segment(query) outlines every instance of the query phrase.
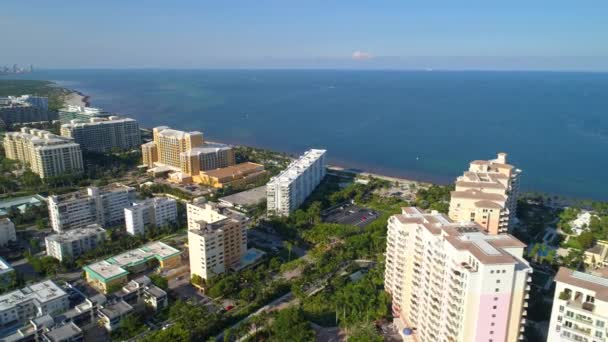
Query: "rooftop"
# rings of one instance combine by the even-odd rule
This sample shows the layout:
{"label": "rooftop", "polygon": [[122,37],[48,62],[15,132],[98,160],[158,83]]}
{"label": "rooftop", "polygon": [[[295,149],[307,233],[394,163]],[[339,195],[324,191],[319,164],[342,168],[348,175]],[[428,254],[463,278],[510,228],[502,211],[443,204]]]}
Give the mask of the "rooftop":
{"label": "rooftop", "polygon": [[416,224],[429,230],[432,234],[444,236],[446,241],[451,244],[458,250],[465,250],[469,252],[483,264],[518,264],[524,261],[510,253],[505,249],[512,248],[524,248],[525,244],[508,234],[492,235],[487,234],[477,223],[472,222],[460,223],[454,222],[444,215],[436,212],[426,213],[418,208],[412,207],[402,208],[402,214],[394,216],[403,224]]}
{"label": "rooftop", "polygon": [[559,282],[586,289],[595,292],[595,297],[603,301],[608,301],[608,278],[596,275],[572,270],[561,266],[554,279]]}
{"label": "rooftop", "polygon": [[26,127],[22,127],[20,132],[9,132],[5,134],[6,139],[10,139],[25,140],[33,145],[43,148],[41,147],[52,145],[56,145],[71,144],[76,146],[80,146],[74,142],[72,138],[60,136],[52,133],[48,131]]}
{"label": "rooftop", "polygon": [[90,118],[88,122],[84,122],[76,120],[72,120],[71,123],[65,124],[62,125],[62,128],[77,128],[90,126],[111,125],[119,123],[130,122],[136,122],[136,120],[129,118],[123,118],[115,116],[111,116],[106,118],[100,118],[94,117]]}
{"label": "rooftop", "polygon": [[132,311],[133,307],[124,301],[120,300],[110,304],[105,305],[100,311],[104,315],[110,319],[122,316]]}
{"label": "rooftop", "polygon": [[71,322],[59,327],[51,330],[45,333],[45,335],[50,341],[55,342],[59,342],[68,340],[71,338],[78,336],[82,334],[82,331],[75,323]]}
{"label": "rooftop", "polygon": [[11,267],[11,264],[1,257],[0,258],[0,276],[4,274],[8,273],[15,270]]}
{"label": "rooftop", "polygon": [[60,233],[47,236],[46,239],[47,241],[68,242],[80,240],[89,237],[98,235],[100,233],[105,233],[105,230],[98,224],[91,224],[84,227],[68,230]]}
{"label": "rooftop", "polygon": [[188,136],[197,135],[202,135],[202,132],[196,131],[187,132],[178,130],[172,129],[167,126],[158,126],[160,127],[155,127],[154,130],[158,132],[158,134],[162,136],[167,137],[182,139]]}
{"label": "rooftop", "polygon": [[253,172],[260,171],[264,169],[263,165],[250,162],[246,162],[226,167],[207,171],[203,172],[209,177],[213,177],[221,180],[226,178],[233,177],[241,175],[247,175]]}
{"label": "rooftop", "polygon": [[268,184],[273,184],[271,183],[280,184],[286,184],[290,183],[303,173],[304,171],[325,154],[326,154],[326,150],[314,149],[310,149],[297,159],[290,163],[288,167],[276,176],[271,179]]}
{"label": "rooftop", "polygon": [[109,115],[109,113],[102,110],[103,109],[92,107],[87,107],[71,105],[67,105],[69,106],[64,107],[59,110],[61,112],[65,112],[82,114],[92,116],[105,116]]}
{"label": "rooftop", "polygon": [[66,292],[51,280],[47,280],[42,282],[25,287],[0,296],[0,311],[3,311],[21,303],[31,300],[35,300],[41,303],[44,303],[64,296],[68,296]]}
{"label": "rooftop", "polygon": [[253,189],[237,193],[227,196],[218,199],[222,202],[227,203],[231,205],[238,206],[252,206],[257,204],[263,201],[266,197],[266,187],[265,185]]}
{"label": "rooftop", "polygon": [[127,268],[144,263],[153,258],[161,260],[180,254],[179,250],[159,241],[155,241],[138,248],[122,253],[108,259],[85,266],[84,270],[90,274],[99,278],[103,281],[107,281],[130,273],[124,268]]}
{"label": "rooftop", "polygon": [[99,194],[102,195],[112,192],[127,191],[135,191],[135,188],[119,183],[113,183],[102,187],[89,187],[85,189],[72,192],[60,195],[52,196],[55,201],[66,201],[84,198],[89,198],[91,193],[97,190]]}
{"label": "rooftop", "polygon": [[39,195],[34,195],[32,196],[26,196],[13,198],[0,201],[0,215],[5,215],[7,214],[6,210],[9,208],[16,207],[22,212],[25,212],[27,206],[35,205],[38,206],[42,205],[46,200],[45,198]]}
{"label": "rooftop", "polygon": [[[216,143],[205,143],[200,147],[195,147],[189,150],[181,153],[184,155],[191,156],[197,156],[201,154],[215,153],[223,151],[231,150],[233,148],[228,145]],[[201,135],[203,133],[197,132]]]}

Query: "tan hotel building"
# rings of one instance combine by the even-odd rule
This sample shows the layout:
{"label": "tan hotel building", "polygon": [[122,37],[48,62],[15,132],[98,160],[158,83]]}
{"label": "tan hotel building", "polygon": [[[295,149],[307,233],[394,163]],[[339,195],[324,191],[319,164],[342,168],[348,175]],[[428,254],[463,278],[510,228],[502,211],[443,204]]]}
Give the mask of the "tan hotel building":
{"label": "tan hotel building", "polygon": [[499,153],[495,160],[476,160],[471,162],[469,169],[461,176],[457,178],[454,191],[452,191],[449,212],[449,217],[453,220],[459,222],[475,222],[482,226],[488,233],[493,234],[505,233],[511,230],[514,223],[521,170],[507,163],[507,153]]}
{"label": "tan hotel building", "polygon": [[142,145],[143,163],[150,168],[155,167],[155,163],[158,163],[179,169],[181,166],[180,156],[182,152],[188,151],[195,147],[199,147],[203,145],[203,133],[196,131],[190,132],[186,132],[172,129],[166,126],[162,126],[153,128],[153,141]]}
{"label": "tan hotel building", "polygon": [[169,174],[169,180],[179,183],[198,183],[216,187],[222,187],[229,184],[234,185],[244,185],[256,182],[267,175],[262,165],[250,163],[243,163],[236,165],[234,150],[229,146],[222,144],[204,142],[202,132],[185,132],[172,129],[165,126],[153,128],[153,141],[142,145],[143,164],[148,167],[150,172],[156,175],[163,174]]}

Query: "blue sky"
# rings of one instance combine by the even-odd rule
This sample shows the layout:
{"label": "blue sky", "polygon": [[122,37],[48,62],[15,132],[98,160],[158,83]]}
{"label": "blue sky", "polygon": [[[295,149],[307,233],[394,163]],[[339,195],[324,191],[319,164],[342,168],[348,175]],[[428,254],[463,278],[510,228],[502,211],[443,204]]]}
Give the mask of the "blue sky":
{"label": "blue sky", "polygon": [[269,0],[229,1],[54,1],[4,0],[0,6],[0,30],[3,42],[0,46],[0,65],[18,63],[49,67],[153,67],[176,68],[222,67],[349,68],[555,69],[608,70],[608,1],[517,0],[505,1],[472,0],[416,1]]}

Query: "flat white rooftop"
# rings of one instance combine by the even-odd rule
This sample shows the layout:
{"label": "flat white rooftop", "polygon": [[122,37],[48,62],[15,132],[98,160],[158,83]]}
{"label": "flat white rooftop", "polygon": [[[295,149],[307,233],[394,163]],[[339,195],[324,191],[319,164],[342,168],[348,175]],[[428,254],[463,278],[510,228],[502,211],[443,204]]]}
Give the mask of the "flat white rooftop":
{"label": "flat white rooftop", "polygon": [[314,149],[310,149],[304,153],[301,157],[294,161],[284,170],[276,176],[271,179],[268,184],[288,184],[290,183],[304,173],[305,170],[307,169],[326,153],[326,150]]}
{"label": "flat white rooftop", "polygon": [[95,236],[100,233],[105,233],[105,230],[98,224],[92,224],[87,226],[79,228],[68,230],[64,232],[58,234],[54,234],[46,237],[46,240],[51,241],[66,242],[77,241],[88,237]]}
{"label": "flat white rooftop", "polygon": [[63,296],[67,296],[66,292],[51,280],[47,280],[42,282],[25,287],[19,290],[16,290],[7,294],[0,296],[0,312],[9,309],[18,304],[31,300],[36,300],[41,303],[45,303],[59,298]]}
{"label": "flat white rooftop", "polygon": [[92,273],[105,281],[111,280],[113,278],[128,274],[129,273],[126,268],[141,264],[153,258],[156,258],[162,260],[181,253],[179,250],[159,241],[156,241],[143,246],[101,261],[88,265],[84,267],[85,271]]}
{"label": "flat white rooftop", "polygon": [[9,262],[0,257],[0,275],[2,275],[10,272],[14,270]]}

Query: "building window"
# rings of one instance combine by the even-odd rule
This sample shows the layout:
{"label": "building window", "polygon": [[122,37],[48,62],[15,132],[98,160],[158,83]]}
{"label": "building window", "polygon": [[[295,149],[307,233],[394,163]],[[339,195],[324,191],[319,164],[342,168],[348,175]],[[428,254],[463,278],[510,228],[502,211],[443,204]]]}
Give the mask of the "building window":
{"label": "building window", "polygon": [[492,314],[492,318],[495,318],[496,316],[496,314]]}
{"label": "building window", "polygon": [[497,306],[493,306],[493,309],[496,310],[497,308]]}

